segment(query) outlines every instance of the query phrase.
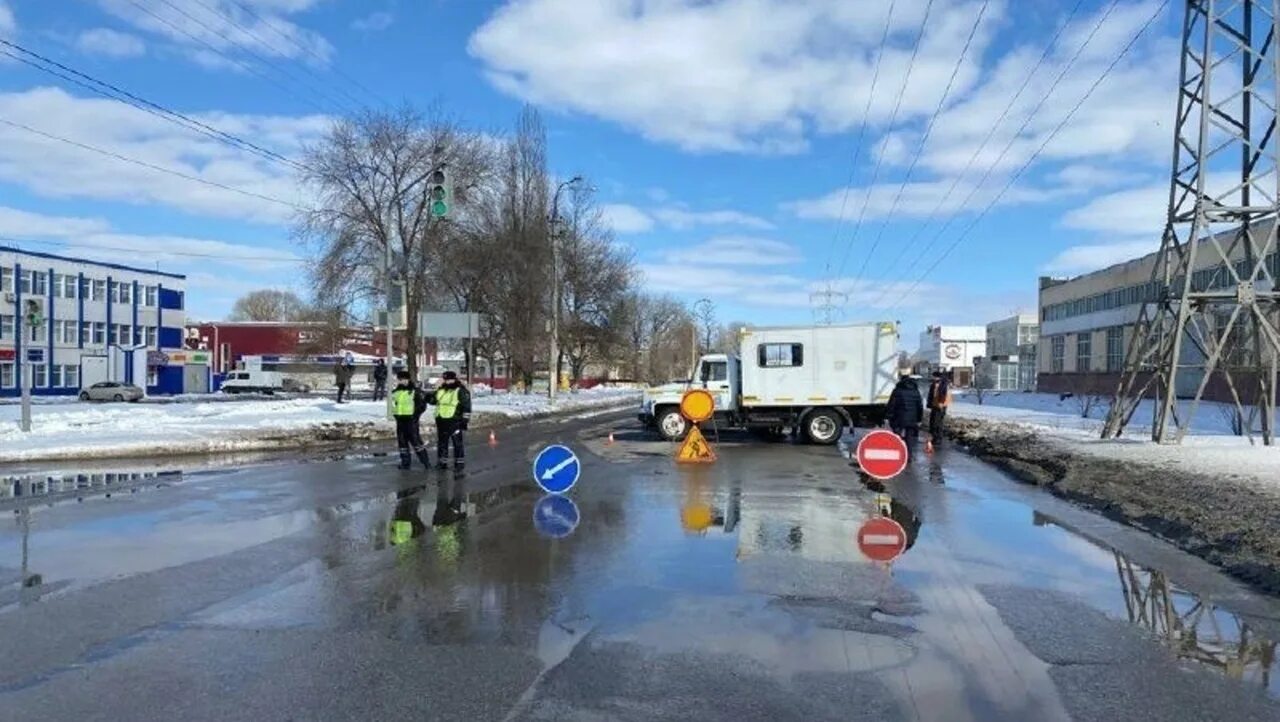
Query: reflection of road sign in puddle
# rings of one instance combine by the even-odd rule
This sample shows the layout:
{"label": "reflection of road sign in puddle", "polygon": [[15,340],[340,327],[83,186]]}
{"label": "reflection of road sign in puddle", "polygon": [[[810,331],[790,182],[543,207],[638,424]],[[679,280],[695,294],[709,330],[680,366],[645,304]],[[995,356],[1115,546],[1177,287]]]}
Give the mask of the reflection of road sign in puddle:
{"label": "reflection of road sign in puddle", "polygon": [[580,513],[576,505],[571,498],[557,494],[549,494],[541,498],[534,508],[533,515],[533,523],[536,530],[543,536],[556,539],[564,538],[573,533],[580,521]]}
{"label": "reflection of road sign in puddle", "polygon": [[676,461],[685,463],[705,463],[714,462],[717,458],[698,427],[694,426],[690,430],[686,438],[677,452]]}
{"label": "reflection of road sign in puddle", "polygon": [[533,475],[536,482],[545,491],[555,494],[564,493],[574,486],[578,480],[580,472],[580,462],[572,450],[565,446],[556,444],[549,446],[542,450],[534,460]]}
{"label": "reflection of road sign in puddle", "polygon": [[886,517],[875,517],[862,524],[857,535],[857,543],[861,552],[870,560],[880,562],[891,562],[900,556],[907,548],[907,533],[896,521]]}

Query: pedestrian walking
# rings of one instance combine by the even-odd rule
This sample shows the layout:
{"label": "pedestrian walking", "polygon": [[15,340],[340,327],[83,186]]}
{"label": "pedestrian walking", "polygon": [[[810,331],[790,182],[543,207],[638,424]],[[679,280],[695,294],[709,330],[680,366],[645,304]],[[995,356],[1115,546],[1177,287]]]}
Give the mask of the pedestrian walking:
{"label": "pedestrian walking", "polygon": [[410,469],[412,465],[412,458],[415,454],[425,468],[430,469],[429,455],[420,433],[420,418],[427,406],[428,395],[413,383],[407,371],[399,371],[397,375],[397,385],[391,395],[393,416],[395,421],[400,464],[401,469]]}
{"label": "pedestrian walking", "polygon": [[335,364],[334,371],[334,378],[337,389],[337,403],[344,403],[344,396],[349,395],[348,390],[354,371],[354,366],[346,363],[341,359]]}
{"label": "pedestrian walking", "polygon": [[439,387],[428,397],[428,401],[436,406],[437,450],[437,469],[448,469],[449,447],[453,449],[454,470],[460,472],[465,468],[465,452],[464,433],[468,426],[471,413],[471,396],[469,391],[459,380],[455,371],[444,371]]}
{"label": "pedestrian walking", "polygon": [[924,401],[915,378],[904,374],[892,391],[887,405],[886,416],[891,429],[909,445],[914,445],[918,439],[920,426],[924,419]]}
{"label": "pedestrian walking", "polygon": [[374,384],[373,400],[378,401],[386,398],[386,389],[388,378],[388,369],[383,359],[378,359],[375,363],[373,374]]}
{"label": "pedestrian walking", "polygon": [[942,441],[947,411],[951,402],[950,381],[946,374],[940,372],[934,372],[928,395],[927,405],[930,410],[929,428],[932,439],[935,445]]}

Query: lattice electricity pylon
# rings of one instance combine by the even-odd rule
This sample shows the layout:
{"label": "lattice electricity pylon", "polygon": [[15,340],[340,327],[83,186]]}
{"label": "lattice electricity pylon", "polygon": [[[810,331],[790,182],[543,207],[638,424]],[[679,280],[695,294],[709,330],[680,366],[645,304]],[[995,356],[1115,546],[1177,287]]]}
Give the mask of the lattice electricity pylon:
{"label": "lattice electricity pylon", "polygon": [[[1276,53],[1278,0],[1187,0],[1183,28],[1181,69],[1167,225],[1128,350],[1124,373],[1103,431],[1104,439],[1119,436],[1144,398],[1154,395],[1152,437],[1160,443],[1179,443],[1185,435],[1211,382],[1231,398],[1244,433],[1251,435],[1260,414],[1263,443],[1272,444],[1276,391],[1276,363],[1280,345],[1277,305],[1276,218],[1280,205],[1280,175],[1275,134],[1280,55]],[[1179,396],[1191,399],[1189,410],[1178,409]]]}
{"label": "lattice electricity pylon", "polygon": [[849,300],[849,294],[833,290],[829,283],[823,291],[814,292],[809,295],[814,314],[815,323],[823,325],[831,325],[843,314],[843,310]]}

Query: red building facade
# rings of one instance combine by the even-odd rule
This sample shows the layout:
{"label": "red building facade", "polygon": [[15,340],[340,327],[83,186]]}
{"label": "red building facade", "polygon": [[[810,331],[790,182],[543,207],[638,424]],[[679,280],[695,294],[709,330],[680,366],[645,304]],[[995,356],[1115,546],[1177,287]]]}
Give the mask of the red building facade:
{"label": "red building facade", "polygon": [[[213,374],[223,374],[236,367],[237,362],[245,356],[270,355],[328,355],[346,351],[376,356],[386,356],[385,332],[379,334],[370,328],[344,328],[340,337],[322,323],[296,322],[216,322],[194,322],[186,327],[186,348],[213,351]],[[424,341],[421,351],[428,359],[434,355],[434,345]],[[401,356],[404,352],[404,335],[397,334],[396,353]]]}

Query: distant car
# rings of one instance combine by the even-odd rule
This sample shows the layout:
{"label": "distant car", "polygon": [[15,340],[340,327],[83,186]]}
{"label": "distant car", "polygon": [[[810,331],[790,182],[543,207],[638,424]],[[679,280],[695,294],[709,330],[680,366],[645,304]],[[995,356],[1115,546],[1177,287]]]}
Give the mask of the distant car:
{"label": "distant car", "polygon": [[118,382],[98,382],[80,392],[79,397],[82,401],[94,401],[137,402],[145,396],[144,389],[131,384]]}

